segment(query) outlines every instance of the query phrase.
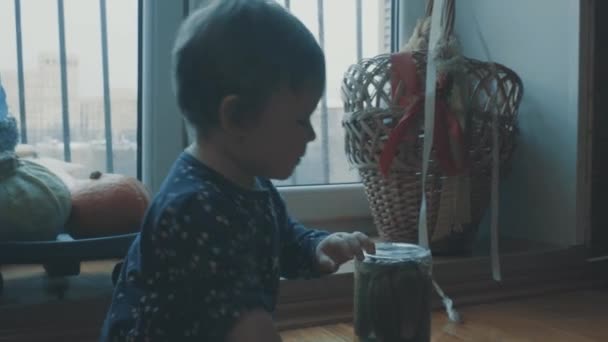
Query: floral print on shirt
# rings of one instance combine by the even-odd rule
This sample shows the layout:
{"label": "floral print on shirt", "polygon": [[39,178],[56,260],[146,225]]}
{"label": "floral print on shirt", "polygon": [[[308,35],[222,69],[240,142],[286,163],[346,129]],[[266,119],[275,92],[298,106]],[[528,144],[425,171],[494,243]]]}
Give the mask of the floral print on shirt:
{"label": "floral print on shirt", "polygon": [[275,309],[280,277],[291,278],[308,278],[320,276],[314,269],[314,252],[318,243],[327,236],[327,232],[309,229],[291,219],[279,194],[270,181],[260,179],[257,190],[246,190],[235,185],[188,154],[184,152],[178,159],[147,212],[140,233],[131,246],[124,262],[103,327],[101,341],[223,341],[237,319],[247,310],[260,308],[272,313]]}

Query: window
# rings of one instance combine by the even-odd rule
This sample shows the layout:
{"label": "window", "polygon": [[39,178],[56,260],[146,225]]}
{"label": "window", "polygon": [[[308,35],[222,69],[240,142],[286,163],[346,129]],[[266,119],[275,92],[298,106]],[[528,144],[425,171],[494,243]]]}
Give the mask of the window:
{"label": "window", "polygon": [[9,110],[18,121],[22,144],[31,145],[41,157],[53,158],[70,162],[78,167],[74,172],[76,176],[86,176],[92,169],[137,176],[137,162],[138,40],[138,0],[52,0],[34,1],[0,1],[0,13],[6,13],[0,23],[0,39],[4,53],[0,63],[0,80],[6,92]]}
{"label": "window", "polygon": [[[3,50],[18,52],[0,60],[0,79],[7,93],[9,108],[20,124],[22,143],[32,145],[41,156],[64,160],[79,166],[78,176],[86,176],[91,170],[102,170],[136,176],[140,160],[142,179],[152,190],[156,190],[174,159],[188,141],[184,123],[179,121],[169,74],[170,55],[175,32],[188,9],[201,5],[205,0],[181,1],[177,2],[130,0],[16,0],[0,2],[0,13],[13,13],[0,23],[0,36],[4,43]],[[313,117],[318,139],[309,145],[307,155],[289,180],[275,182],[281,188],[295,216],[305,220],[320,220],[337,217],[369,216],[369,211],[357,173],[347,162],[344,150],[344,133],[341,123],[343,112],[340,86],[345,69],[362,58],[369,57],[391,51],[391,16],[393,9],[392,0],[276,0],[305,23],[325,50],[327,66],[327,90]],[[138,123],[138,85],[141,84],[141,121]],[[138,127],[141,127],[141,147],[138,143]],[[310,208],[310,201],[315,201],[315,208]],[[138,23],[140,8],[142,21]],[[141,57],[138,47],[141,42]]]}
{"label": "window", "polygon": [[327,79],[326,95],[321,101],[313,117],[313,124],[318,136],[317,140],[309,144],[307,154],[290,179],[276,184],[281,185],[322,185],[358,182],[359,178],[356,170],[349,167],[344,150],[344,132],[341,123],[344,114],[340,88],[343,75],[347,68],[362,58],[375,56],[382,53],[390,52],[391,44],[391,1],[387,0],[337,0],[325,1],[279,0],[278,2],[288,9],[303,22],[316,37],[325,52],[326,59]]}

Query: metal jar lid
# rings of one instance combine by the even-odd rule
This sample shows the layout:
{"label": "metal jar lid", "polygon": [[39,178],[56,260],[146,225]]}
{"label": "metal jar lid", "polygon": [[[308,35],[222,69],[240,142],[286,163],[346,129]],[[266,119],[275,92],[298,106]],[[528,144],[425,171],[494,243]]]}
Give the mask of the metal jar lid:
{"label": "metal jar lid", "polygon": [[413,261],[426,264],[431,262],[431,254],[429,250],[418,245],[406,243],[386,242],[379,242],[375,244],[377,253],[373,254],[364,253],[365,258],[362,262],[369,263],[400,263],[402,262]]}

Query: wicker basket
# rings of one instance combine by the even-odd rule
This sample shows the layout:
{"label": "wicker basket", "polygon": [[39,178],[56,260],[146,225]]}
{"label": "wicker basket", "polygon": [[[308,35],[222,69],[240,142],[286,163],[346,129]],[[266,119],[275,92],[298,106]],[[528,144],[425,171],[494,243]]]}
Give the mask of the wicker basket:
{"label": "wicker basket", "polygon": [[[391,93],[391,64],[390,55],[380,55],[351,66],[345,74],[342,87],[345,115],[343,119],[346,152],[349,162],[359,171],[380,237],[384,240],[407,242],[417,242],[417,230],[421,197],[421,187],[422,151],[424,135],[424,115],[420,115],[414,124],[416,132],[415,139],[401,142],[389,173],[385,176],[379,171],[380,156],[391,131],[404,114],[404,108],[394,104]],[[449,233],[438,236],[435,232],[441,197],[446,195],[446,177],[437,160],[434,147],[430,160],[426,182],[427,218],[431,248],[435,254],[465,254],[471,251],[472,243],[489,201],[492,163],[492,117],[498,114],[501,176],[507,170],[514,149],[517,130],[517,113],[523,92],[523,86],[519,77],[510,69],[502,65],[465,58],[463,64],[469,98],[464,135],[465,149],[468,154],[467,177],[470,181],[469,190],[469,223],[461,226],[450,227]],[[425,79],[427,50],[412,51],[420,79]],[[448,0],[444,23],[444,34],[453,35],[454,1]],[[427,17],[432,9],[432,0],[427,9]]]}

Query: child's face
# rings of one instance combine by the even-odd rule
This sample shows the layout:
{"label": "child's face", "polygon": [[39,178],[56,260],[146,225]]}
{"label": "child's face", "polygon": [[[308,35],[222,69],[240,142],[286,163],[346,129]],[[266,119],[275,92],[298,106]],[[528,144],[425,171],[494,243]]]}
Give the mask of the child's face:
{"label": "child's face", "polygon": [[273,94],[257,119],[255,123],[248,127],[242,145],[242,161],[247,170],[251,175],[275,179],[286,179],[291,175],[305,153],[307,144],[317,138],[310,122],[310,118],[318,103],[319,99],[318,92],[306,91],[294,93],[288,89],[284,89]]}

